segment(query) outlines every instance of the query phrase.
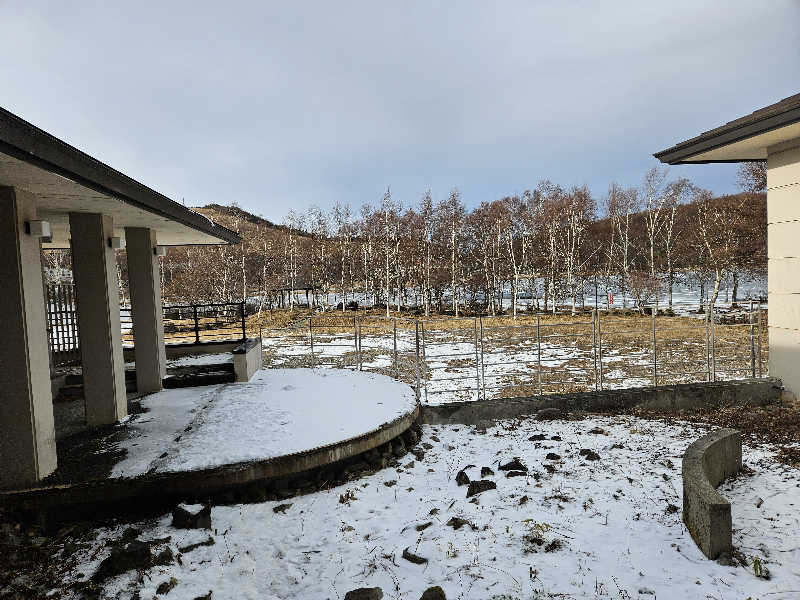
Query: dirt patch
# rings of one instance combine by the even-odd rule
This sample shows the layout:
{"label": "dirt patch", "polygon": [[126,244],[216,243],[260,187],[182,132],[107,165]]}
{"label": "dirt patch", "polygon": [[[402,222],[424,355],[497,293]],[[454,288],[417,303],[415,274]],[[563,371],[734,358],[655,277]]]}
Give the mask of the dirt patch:
{"label": "dirt patch", "polygon": [[787,405],[768,405],[755,407],[735,406],[719,408],[684,411],[677,415],[645,413],[637,410],[631,413],[644,418],[654,418],[670,423],[681,420],[696,424],[737,429],[741,432],[746,443],[757,446],[765,443],[779,446],[776,459],[788,465],[800,467],[800,408]]}

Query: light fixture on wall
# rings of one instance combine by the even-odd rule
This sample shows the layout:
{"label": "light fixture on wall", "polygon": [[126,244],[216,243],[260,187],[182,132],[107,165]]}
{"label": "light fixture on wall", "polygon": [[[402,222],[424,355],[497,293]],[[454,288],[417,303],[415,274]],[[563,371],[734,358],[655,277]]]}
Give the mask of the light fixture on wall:
{"label": "light fixture on wall", "polygon": [[109,237],[108,240],[108,246],[113,249],[125,249],[125,239],[120,237]]}
{"label": "light fixture on wall", "polygon": [[157,246],[155,247],[154,248],[154,255],[159,257],[163,257],[166,256],[167,251],[167,247],[163,246]]}
{"label": "light fixture on wall", "polygon": [[25,232],[33,237],[46,238],[52,238],[50,222],[41,220],[25,221]]}

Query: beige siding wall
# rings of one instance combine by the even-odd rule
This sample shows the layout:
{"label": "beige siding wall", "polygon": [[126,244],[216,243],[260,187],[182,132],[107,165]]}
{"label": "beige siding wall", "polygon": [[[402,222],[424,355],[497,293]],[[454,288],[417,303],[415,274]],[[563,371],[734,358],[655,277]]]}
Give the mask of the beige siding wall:
{"label": "beige siding wall", "polygon": [[795,147],[768,153],[768,244],[769,342],[770,346],[769,363],[770,374],[781,378],[787,390],[796,397],[800,399],[800,138]]}

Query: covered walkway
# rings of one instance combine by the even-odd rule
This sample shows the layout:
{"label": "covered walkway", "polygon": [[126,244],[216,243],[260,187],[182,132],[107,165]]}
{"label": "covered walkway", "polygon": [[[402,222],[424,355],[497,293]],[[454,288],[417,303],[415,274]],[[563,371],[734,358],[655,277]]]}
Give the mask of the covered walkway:
{"label": "covered walkway", "polygon": [[96,426],[115,423],[127,416],[127,406],[115,254],[117,249],[125,247],[127,253],[135,344],[137,388],[141,393],[160,391],[166,367],[159,268],[159,259],[165,246],[193,244],[223,244],[240,242],[239,236],[117,171],[7,111],[0,108],[0,254],[0,282],[5,290],[0,296],[0,327],[4,333],[4,343],[0,347],[0,489],[31,486],[57,469],[57,461],[46,325],[41,253],[42,248],[68,248],[72,250],[87,425]]}

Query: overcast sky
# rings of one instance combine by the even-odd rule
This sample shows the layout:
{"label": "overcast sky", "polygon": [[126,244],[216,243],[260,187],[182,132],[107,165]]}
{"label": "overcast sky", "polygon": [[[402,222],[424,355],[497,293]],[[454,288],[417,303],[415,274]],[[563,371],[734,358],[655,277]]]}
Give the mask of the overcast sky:
{"label": "overcast sky", "polygon": [[[526,190],[545,177],[563,185],[587,184],[600,199],[612,180],[635,186],[655,160],[651,153],[800,91],[800,0],[676,2],[309,2],[23,2],[0,0],[0,105],[166,195],[191,206],[232,202],[279,222],[290,208],[376,202],[389,184],[395,198],[411,206],[428,187],[438,200],[456,185],[468,206]],[[699,165],[671,170],[719,193],[735,191],[735,165]]]}

